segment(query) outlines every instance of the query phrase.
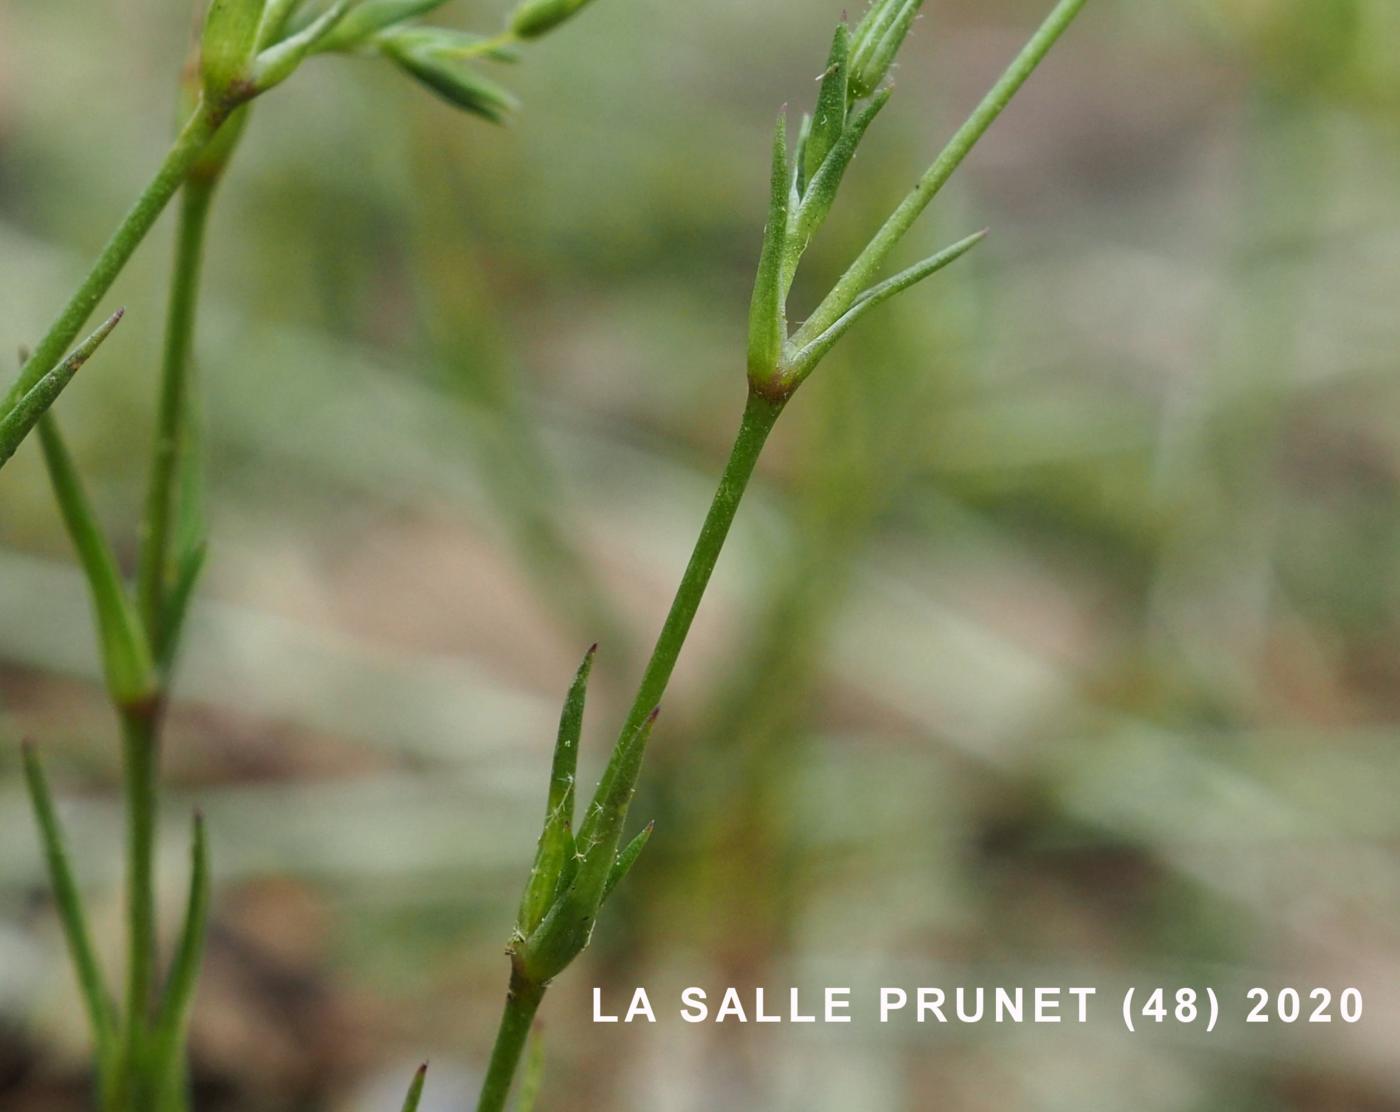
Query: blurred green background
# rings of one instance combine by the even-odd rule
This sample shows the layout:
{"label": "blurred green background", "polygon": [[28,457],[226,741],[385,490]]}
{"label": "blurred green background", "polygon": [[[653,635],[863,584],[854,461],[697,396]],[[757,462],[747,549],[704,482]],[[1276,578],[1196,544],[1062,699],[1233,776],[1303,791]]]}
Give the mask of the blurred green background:
{"label": "blurred green background", "polygon": [[[637,815],[659,820],[648,855],[545,1008],[549,1062],[544,1109],[1400,1110],[1400,357],[1400,7],[1391,0],[1096,0],[915,233],[909,256],[990,224],[987,246],[858,330],[799,397],[772,447],[677,675]],[[433,1059],[426,1109],[467,1108],[499,1014],[506,936],[537,831],[556,710],[582,648],[604,641],[585,739],[596,769],[693,539],[741,406],[746,305],[765,212],[768,130],[778,105],[810,103],[839,2],[600,0],[506,75],[526,109],[505,131],[459,115],[374,62],[327,58],[259,105],[213,219],[198,360],[207,393],[213,559],[192,622],[171,728],[161,880],[170,936],[183,899],[187,808],[207,810],[218,878],[215,923],[193,1031],[201,1109],[381,1111],[396,1106],[413,1063]],[[115,728],[101,692],[85,593],[32,445],[5,470],[0,506],[0,1108],[22,1112],[84,1106],[86,1037],[17,772],[17,738],[43,742],[112,967],[121,915]],[[0,9],[0,363],[45,325],[163,151],[194,13],[158,0],[8,0]],[[897,84],[795,293],[810,307],[1049,7],[1040,0],[929,0]],[[681,987],[1097,984],[1101,1019],[1089,1028],[767,1027],[592,1026],[592,984],[669,999]],[[171,235],[168,220],[142,250],[112,297],[129,318],[59,407],[100,509],[124,555],[135,552]],[[1230,1009],[1219,1029],[1119,1030],[1115,997],[1126,985],[1214,985]],[[1363,988],[1359,1026],[1244,1026],[1245,988]],[[490,31],[502,8],[457,0],[440,21]]]}

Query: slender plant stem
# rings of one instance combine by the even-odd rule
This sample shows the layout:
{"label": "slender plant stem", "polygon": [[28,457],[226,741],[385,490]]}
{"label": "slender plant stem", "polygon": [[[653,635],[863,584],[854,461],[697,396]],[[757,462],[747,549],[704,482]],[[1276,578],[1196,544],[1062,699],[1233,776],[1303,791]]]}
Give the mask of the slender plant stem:
{"label": "slender plant stem", "polygon": [[[751,391],[730,455],[709,510],[644,673],[630,711],[620,733],[621,739],[634,736],[659,704],[666,689],[763,448],[787,401]],[[478,1106],[478,1112],[498,1112],[503,1109],[528,1036],[530,1024],[546,989],[513,971],[501,1024]]]}
{"label": "slender plant stem", "polygon": [[182,129],[153,179],[130,208],[87,275],[26,362],[19,375],[0,402],[0,414],[8,413],[22,396],[59,363],[97,305],[184,180],[192,165],[217,131],[222,119],[202,102]]}
{"label": "slender plant stem", "polygon": [[201,260],[215,181],[201,177],[191,177],[182,193],[164,347],[156,435],[148,492],[138,579],[138,604],[155,656],[160,660],[169,631],[165,630],[165,594],[170,575],[170,553],[173,492],[185,439],[183,430],[186,414],[190,356],[198,298]]}
{"label": "slender plant stem", "polygon": [[155,706],[122,709],[122,722],[127,840],[127,903],[128,955],[122,1073],[126,1080],[126,1098],[132,1110],[152,1107],[155,1094],[146,1091],[150,1080],[146,1076],[147,1045],[152,1013],[156,945],[154,868],[155,838],[158,818],[159,708]]}
{"label": "slender plant stem", "polygon": [[620,734],[623,738],[635,733],[661,701],[764,445],[783,409],[786,399],[772,399],[751,391],[731,453],[710,508]]}
{"label": "slender plant stem", "polygon": [[534,985],[513,972],[495,1044],[476,1112],[503,1112],[517,1067],[528,1039],[533,1020],[545,993],[545,987]]}
{"label": "slender plant stem", "polygon": [[513,30],[507,29],[492,37],[484,39],[461,48],[454,53],[456,57],[462,59],[484,57],[510,48],[518,44],[519,38]]}

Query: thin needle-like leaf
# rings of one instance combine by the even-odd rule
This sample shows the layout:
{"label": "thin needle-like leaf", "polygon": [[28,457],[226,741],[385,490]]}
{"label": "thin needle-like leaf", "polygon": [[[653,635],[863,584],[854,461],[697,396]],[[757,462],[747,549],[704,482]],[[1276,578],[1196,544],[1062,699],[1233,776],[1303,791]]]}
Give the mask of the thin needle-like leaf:
{"label": "thin needle-like leaf", "polygon": [[858,297],[849,310],[823,333],[790,358],[789,373],[794,383],[800,383],[825,356],[842,336],[870,311],[891,298],[919,283],[950,265],[978,245],[990,233],[984,230],[973,234],[887,280]]}
{"label": "thin needle-like leaf", "polygon": [[804,112],[800,124],[797,142],[793,148],[791,183],[789,203],[789,211],[796,211],[806,186],[807,179],[804,171],[805,161],[805,154],[812,130],[812,115]]}
{"label": "thin needle-like leaf", "polygon": [[[598,869],[600,882],[605,879],[621,837],[621,827],[626,818],[626,812],[636,788],[636,780],[650,737],[661,710],[656,707],[635,730],[620,738],[596,788],[593,800],[579,828],[577,840],[580,854],[591,860],[606,859],[607,867]],[[597,846],[612,841],[612,848],[601,854],[597,852]]]}
{"label": "thin needle-like leaf", "polygon": [[184,625],[193,591],[206,560],[207,546],[201,543],[188,550],[177,564],[175,580],[166,601],[161,624],[162,641],[153,647],[158,665],[163,676],[168,676],[173,669],[184,630]]}
{"label": "thin needle-like leaf", "polygon": [[748,355],[749,374],[756,381],[766,380],[776,372],[787,332],[783,290],[790,196],[790,183],[786,136],[786,112],[777,119],[772,147],[771,198],[762,251],[751,304]]}
{"label": "thin needle-like leaf", "polygon": [[106,679],[114,701],[121,707],[136,707],[147,701],[155,691],[155,678],[151,651],[135,607],[125,587],[113,553],[107,543],[52,415],[46,415],[39,423],[39,433],[50,478],[63,517],[89,585],[98,624]]}
{"label": "thin needle-like leaf", "polygon": [[402,1107],[402,1112],[417,1112],[421,1099],[425,1084],[428,1062],[418,1066]]}
{"label": "thin needle-like leaf", "polygon": [[61,828],[37,751],[32,743],[25,742],[22,747],[25,778],[43,845],[53,892],[100,1058],[105,1057],[114,1044],[116,1028],[116,1013],[96,957],[77,885],[73,877]]}
{"label": "thin needle-like leaf", "polygon": [[389,27],[406,22],[441,6],[447,0],[364,0],[340,21],[334,29],[317,43],[314,50],[318,52],[349,50],[362,45],[373,35]]}
{"label": "thin needle-like leaf", "polygon": [[805,250],[812,237],[830,212],[843,179],[867,130],[891,98],[891,90],[885,89],[853,117],[836,143],[830,150],[808,183],[801,205],[796,214],[793,242],[796,255],[800,256]]}
{"label": "thin needle-like leaf", "polygon": [[208,850],[204,818],[197,812],[193,818],[191,852],[191,876],[187,907],[179,943],[171,968],[155,1027],[156,1067],[166,1089],[179,1085],[183,1057],[181,1053],[207,932],[211,888]]}
{"label": "thin needle-like leaf", "polygon": [[17,401],[13,408],[0,419],[0,468],[8,461],[37,422],[56,400],[76,374],[122,319],[125,309],[119,309],[110,317],[70,355],[46,373],[26,392]]}
{"label": "thin needle-like leaf", "polygon": [[575,676],[562,711],[554,754],[545,820],[532,869],[518,914],[517,931],[527,937],[538,925],[556,898],[574,855],[574,842],[572,834],[576,772],[588,683],[597,649],[596,643],[587,652]]}
{"label": "thin needle-like leaf", "polygon": [[[576,673],[565,702],[561,715],[551,771],[551,780],[548,799],[548,810],[552,812],[565,806],[574,788],[589,680],[598,649],[596,642],[587,651]],[[571,806],[565,814],[571,828],[573,813]]]}
{"label": "thin needle-like leaf", "polygon": [[803,174],[806,181],[812,181],[828,153],[836,146],[846,129],[846,116],[849,102],[848,87],[849,78],[850,30],[844,22],[837,27],[821,86],[810,132],[803,154]]}
{"label": "thin needle-like leaf", "polygon": [[654,832],[655,826],[654,820],[634,837],[617,857],[605,884],[603,898],[605,902],[617,886],[628,874],[642,853]]}

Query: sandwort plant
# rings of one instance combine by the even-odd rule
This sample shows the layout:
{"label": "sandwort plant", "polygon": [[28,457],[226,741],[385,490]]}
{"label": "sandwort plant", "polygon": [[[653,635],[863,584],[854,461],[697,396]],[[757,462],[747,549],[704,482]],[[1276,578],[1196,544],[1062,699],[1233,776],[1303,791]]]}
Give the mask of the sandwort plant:
{"label": "sandwort plant", "polygon": [[789,143],[786,110],[779,116],[772,145],[771,196],[750,313],[747,367],[747,397],[729,460],[605,770],[580,820],[575,823],[577,758],[586,691],[596,646],[586,654],[565,701],[554,753],[543,827],[508,949],[511,971],[503,1014],[478,1106],[479,1112],[504,1110],[531,1026],[549,985],[587,947],[603,905],[643,851],[653,831],[650,824],[627,841],[624,830],[660,705],[712,573],[767,439],[796,391],[843,336],[877,307],[950,265],[977,245],[987,233],[978,231],[882,281],[879,277],[896,247],[1083,8],[1087,0],[1062,0],[918,181],[805,321],[793,328],[788,315],[789,293],[804,253],[828,216],[860,143],[893,94],[887,82],[894,60],[920,13],[923,0],[875,0],[856,26],[838,25],[812,113],[804,116],[794,142]]}
{"label": "sandwort plant", "polygon": [[[158,978],[153,865],[159,797],[158,771],[162,725],[188,607],[204,558],[198,415],[191,364],[203,244],[214,193],[247,123],[250,103],[286,80],[311,56],[336,53],[383,59],[449,102],[493,121],[515,108],[513,95],[483,74],[479,63],[511,61],[518,48],[571,18],[587,0],[523,0],[498,35],[476,35],[420,21],[444,0],[369,0],[306,4],[290,0],[211,0],[198,49],[184,80],[185,122],[163,163],[0,401],[0,467],[36,426],[57,501],[91,591],[107,688],[121,726],[126,807],[127,979],[120,1008],[99,965],[42,767],[32,746],[24,747],[24,766],[62,923],[94,1038],[98,1095],[104,1112],[178,1112],[189,1104],[186,1028],[201,957],[210,896],[210,864],[203,822],[193,821],[191,885],[183,927],[165,976]],[[1062,0],[920,179],[805,320],[793,326],[788,313],[789,294],[805,251],[824,223],[862,140],[893,94],[887,81],[898,51],[918,18],[923,0],[877,0],[854,27],[838,25],[813,108],[790,143],[785,109],[774,133],[770,200],[749,318],[746,399],[729,460],[607,765],[586,808],[576,817],[576,773],[588,682],[597,646],[587,652],[564,702],[549,781],[543,827],[509,946],[511,972],[504,1010],[480,1096],[482,1112],[504,1109],[546,988],[587,948],[603,906],[647,846],[651,825],[627,840],[623,834],[660,704],[767,438],[797,390],[844,335],[877,307],[958,260],[986,236],[979,231],[887,278],[880,277],[897,246],[1087,2]],[[134,583],[129,584],[102,532],[49,408],[122,317],[118,312],[77,347],[78,334],[175,193],[181,199],[148,492]],[[542,1064],[538,1039],[517,1105],[533,1105]],[[417,1071],[402,1107],[415,1110],[423,1094],[425,1069]]]}

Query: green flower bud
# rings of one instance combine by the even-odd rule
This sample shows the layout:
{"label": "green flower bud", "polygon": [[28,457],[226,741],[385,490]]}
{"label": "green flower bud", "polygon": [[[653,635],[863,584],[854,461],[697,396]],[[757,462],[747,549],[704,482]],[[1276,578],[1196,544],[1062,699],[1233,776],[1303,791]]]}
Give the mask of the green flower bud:
{"label": "green flower bud", "polygon": [[923,0],[875,0],[855,30],[851,50],[850,94],[854,100],[869,96],[884,80],[922,5]]}
{"label": "green flower bud", "polygon": [[413,27],[382,34],[376,40],[378,47],[407,73],[449,103],[497,123],[501,122],[518,107],[518,101],[511,93],[478,73],[465,59],[471,45],[483,41],[461,32],[425,27]]}
{"label": "green flower bud", "polygon": [[512,33],[522,39],[536,38],[550,31],[568,19],[587,4],[590,0],[525,0],[516,9],[511,18],[509,26]]}
{"label": "green flower bud", "polygon": [[244,90],[249,86],[252,65],[257,54],[259,33],[266,0],[211,0],[204,26],[201,44],[201,75],[205,91],[211,102],[220,105],[233,105],[248,97]]}

